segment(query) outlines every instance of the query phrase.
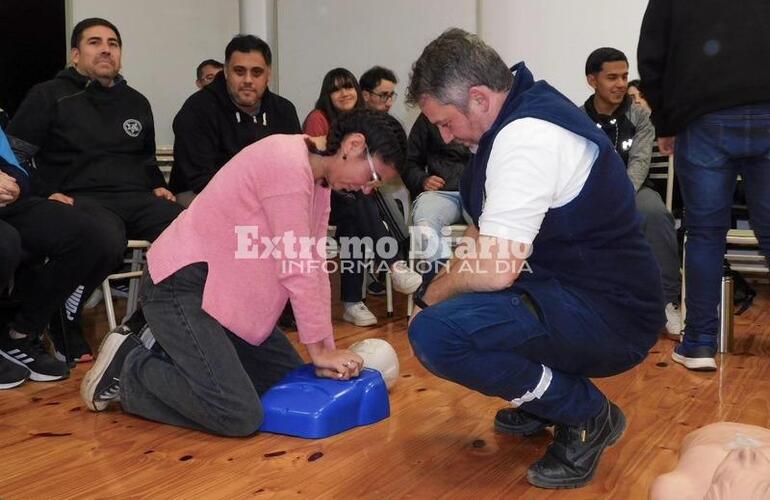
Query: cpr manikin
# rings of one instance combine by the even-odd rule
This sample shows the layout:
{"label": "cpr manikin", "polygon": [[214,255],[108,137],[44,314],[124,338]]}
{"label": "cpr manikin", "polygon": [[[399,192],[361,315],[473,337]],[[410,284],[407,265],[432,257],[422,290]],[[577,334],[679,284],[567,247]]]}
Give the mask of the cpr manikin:
{"label": "cpr manikin", "polygon": [[679,463],[674,470],[658,477],[653,483],[650,496],[652,500],[686,500],[695,499],[715,500],[719,499],[732,500],[770,500],[770,429],[732,422],[722,422],[708,425],[689,434],[684,438],[680,452]]}

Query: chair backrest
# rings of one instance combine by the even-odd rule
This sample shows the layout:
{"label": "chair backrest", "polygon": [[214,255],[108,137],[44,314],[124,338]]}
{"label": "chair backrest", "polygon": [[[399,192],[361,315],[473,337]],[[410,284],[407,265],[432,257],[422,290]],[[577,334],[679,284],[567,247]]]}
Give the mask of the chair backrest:
{"label": "chair backrest", "polygon": [[169,182],[170,174],[174,162],[173,151],[173,147],[158,147],[156,150],[156,161],[160,170],[164,176],[167,183]]}
{"label": "chair backrest", "polygon": [[660,193],[665,199],[666,206],[669,212],[672,212],[673,206],[674,184],[674,159],[673,155],[667,156],[660,153],[656,143],[653,147],[649,173],[649,180],[651,178],[657,189],[662,180],[665,182],[665,190]]}

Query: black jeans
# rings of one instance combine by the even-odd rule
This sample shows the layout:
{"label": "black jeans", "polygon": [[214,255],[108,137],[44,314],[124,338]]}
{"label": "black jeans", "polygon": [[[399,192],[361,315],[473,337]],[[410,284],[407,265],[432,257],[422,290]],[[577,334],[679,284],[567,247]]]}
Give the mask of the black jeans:
{"label": "black jeans", "polygon": [[126,245],[109,237],[110,227],[101,220],[86,212],[58,202],[40,198],[28,197],[0,209],[0,219],[15,229],[20,237],[23,250],[27,254],[29,263],[21,266],[16,273],[15,294],[21,299],[21,305],[12,323],[12,327],[22,333],[36,335],[42,333],[53,312],[57,310],[79,284],[94,288],[113,270],[120,264]]}
{"label": "black jeans", "polygon": [[[72,195],[75,201],[74,208],[81,212],[85,213],[101,227],[102,238],[109,240],[109,245],[121,247],[121,257],[125,252],[128,239],[134,239],[154,241],[177,216],[184,209],[180,205],[158,197],[149,192],[101,193],[85,193]],[[80,284],[85,285],[73,295],[73,300],[67,300],[66,313],[61,317],[65,320],[63,325],[64,331],[63,335],[70,335],[80,331],[78,324],[83,302],[88,298],[100,282]],[[58,313],[52,320],[53,331],[58,331],[59,323]],[[120,266],[121,258],[108,272],[113,272]]]}
{"label": "black jeans", "polygon": [[0,293],[3,292],[13,276],[16,269],[21,259],[22,252],[20,236],[14,227],[0,220]]}
{"label": "black jeans", "polygon": [[227,436],[246,436],[254,433],[262,423],[263,414],[259,396],[294,369],[302,364],[302,360],[285,335],[278,328],[260,345],[254,346],[244,341],[225,328],[201,309],[203,290],[207,274],[207,265],[202,262],[184,267],[157,285],[146,275],[141,299],[146,320],[156,340],[166,355],[140,347],[129,353],[121,372],[121,404],[126,411],[160,422]]}
{"label": "black jeans", "polygon": [[75,200],[75,207],[86,211],[113,226],[113,237],[122,239],[124,248],[128,239],[138,239],[154,241],[179,214],[184,210],[182,206],[162,198],[156,197],[152,192],[127,192],[125,193],[81,193],[72,195]]}

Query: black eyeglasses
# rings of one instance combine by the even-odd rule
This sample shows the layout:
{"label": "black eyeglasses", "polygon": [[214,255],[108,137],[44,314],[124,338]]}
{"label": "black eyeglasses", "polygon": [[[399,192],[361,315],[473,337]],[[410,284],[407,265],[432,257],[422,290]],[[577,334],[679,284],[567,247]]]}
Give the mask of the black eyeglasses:
{"label": "black eyeglasses", "polygon": [[370,91],[369,93],[374,96],[376,96],[382,103],[386,102],[390,100],[395,100],[398,94],[396,92],[388,93],[377,93]]}

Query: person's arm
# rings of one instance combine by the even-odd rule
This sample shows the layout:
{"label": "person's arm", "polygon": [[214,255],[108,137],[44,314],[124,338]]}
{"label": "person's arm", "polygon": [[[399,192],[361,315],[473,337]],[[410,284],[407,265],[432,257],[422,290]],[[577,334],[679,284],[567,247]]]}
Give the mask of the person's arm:
{"label": "person's arm", "polygon": [[52,97],[38,87],[34,87],[27,95],[8,126],[6,131],[14,153],[20,164],[31,176],[31,192],[45,198],[55,193],[56,188],[48,183],[35,170],[33,159],[45,145],[49,135],[55,110],[55,103]]}
{"label": "person's arm", "polygon": [[330,125],[328,120],[322,112],[318,110],[314,110],[307,116],[303,126],[303,132],[310,137],[326,137],[328,134],[330,129]]}
{"label": "person's arm", "polygon": [[19,163],[5,134],[0,130],[0,171],[8,177],[6,180],[12,179],[15,186],[5,185],[5,192],[6,196],[17,190],[16,196],[10,201],[14,201],[20,197],[25,196],[29,193],[30,187],[30,176],[27,170],[22,167]]}
{"label": "person's arm", "polygon": [[410,131],[407,144],[407,154],[405,170],[401,177],[409,192],[414,196],[424,191],[424,182],[430,175],[426,170],[427,161],[428,127],[431,125],[422,113],[415,122]]}
{"label": "person's arm", "polygon": [[667,68],[671,31],[671,8],[672,2],[668,0],[650,0],[643,18],[637,52],[638,68],[645,97],[652,110],[651,120],[657,130],[657,134],[662,137],[672,136],[673,132],[669,128],[664,111],[665,98],[664,91],[665,73]]}
{"label": "person's arm", "polygon": [[295,107],[291,102],[286,100],[287,105],[282,112],[285,125],[281,131],[281,133],[288,134],[302,134],[302,128]]}
{"label": "person's arm", "polygon": [[[305,344],[318,376],[344,380],[358,375],[363,366],[363,360],[352,352],[335,348],[331,320],[331,297],[328,276],[323,265],[325,259],[315,253],[313,248],[309,255],[302,255],[300,243],[291,239],[311,235],[312,224],[309,216],[312,208],[311,194],[303,191],[279,193],[262,198],[263,210],[268,214],[270,235],[277,241],[274,253],[280,256],[275,261],[280,284],[287,290],[297,324],[300,343]],[[302,179],[297,178],[286,184],[302,185]]]}
{"label": "person's arm", "polygon": [[167,197],[172,194],[167,190],[167,185],[158,165],[156,157],[156,145],[153,115],[148,101],[146,101],[146,121],[143,131],[143,161],[149,184],[157,196]]}
{"label": "person's arm", "polygon": [[7,128],[6,133],[28,144],[37,152],[45,146],[49,135],[55,110],[55,103],[52,96],[42,90],[39,85],[31,89],[21,104]]}
{"label": "person's arm", "polygon": [[186,180],[190,190],[196,193],[202,191],[216,173],[223,165],[218,133],[213,122],[213,116],[188,103],[184,105],[175,118],[173,124],[173,129],[175,137],[174,148],[174,164],[172,168],[181,172]]}
{"label": "person's arm", "polygon": [[423,301],[427,304],[432,305],[451,298],[459,294],[473,292],[491,292],[503,290],[510,287],[518,278],[530,249],[530,245],[493,236],[481,235],[476,227],[470,225],[448,265],[432,280],[423,297]]}
{"label": "person's arm", "polygon": [[634,105],[633,104],[629,110],[629,117],[634,125],[636,130],[631,147],[629,151],[627,172],[636,192],[638,192],[648,177],[651,159],[652,149],[653,143],[655,139],[655,130],[645,110]]}

